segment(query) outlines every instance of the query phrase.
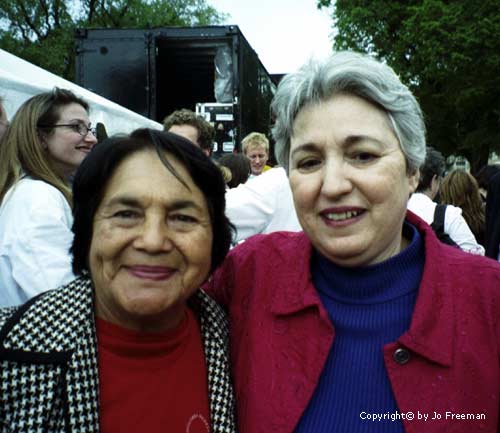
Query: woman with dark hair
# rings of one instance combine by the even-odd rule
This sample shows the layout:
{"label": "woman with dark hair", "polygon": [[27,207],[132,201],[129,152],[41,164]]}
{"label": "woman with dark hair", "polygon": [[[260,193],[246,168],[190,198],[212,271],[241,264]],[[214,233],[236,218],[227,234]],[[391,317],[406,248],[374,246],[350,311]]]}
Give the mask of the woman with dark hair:
{"label": "woman with dark hair", "polygon": [[247,181],[251,173],[251,169],[250,160],[245,156],[241,154],[235,154],[231,153],[222,156],[218,161],[218,164],[229,169],[231,173],[231,178],[226,182],[229,188],[234,188],[243,183]]}
{"label": "woman with dark hair", "polygon": [[73,219],[71,210],[72,202],[70,180],[80,164],[97,142],[89,120],[89,104],[69,90],[55,88],[54,90],[36,95],[24,102],[14,116],[0,147],[0,287],[0,306],[16,306],[39,293],[69,282],[74,278],[71,268],[71,258],[69,251],[72,239],[71,227]]}
{"label": "woman with dark hair", "polygon": [[73,185],[74,209],[73,271],[79,278],[62,287],[39,296],[18,308],[0,310],[0,361],[2,365],[2,386],[0,390],[0,417],[7,431],[40,432],[161,432],[168,431],[225,433],[234,431],[234,403],[229,373],[227,327],[222,309],[199,288],[210,272],[222,262],[230,246],[231,226],[224,214],[225,186],[219,169],[192,143],[174,134],[142,129],[125,137],[108,139],[95,148],[76,173]]}
{"label": "woman with dark hair", "polygon": [[490,164],[482,167],[475,175],[475,177],[478,183],[480,193],[484,204],[486,203],[489,184],[491,180],[496,174],[500,173],[500,164]]}

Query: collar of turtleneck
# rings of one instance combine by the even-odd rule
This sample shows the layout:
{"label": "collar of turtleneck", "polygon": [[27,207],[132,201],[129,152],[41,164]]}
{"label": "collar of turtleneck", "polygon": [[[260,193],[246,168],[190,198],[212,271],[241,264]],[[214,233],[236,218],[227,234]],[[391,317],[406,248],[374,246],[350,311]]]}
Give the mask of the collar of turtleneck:
{"label": "collar of turtleneck", "polygon": [[398,254],[381,263],[359,268],[348,268],[337,266],[316,251],[314,253],[312,267],[312,273],[315,286],[320,293],[321,297],[325,296],[342,303],[365,304],[373,304],[387,302],[417,290],[421,279],[425,259],[422,238],[414,226],[405,222],[403,229],[403,236],[410,241],[409,245]]}

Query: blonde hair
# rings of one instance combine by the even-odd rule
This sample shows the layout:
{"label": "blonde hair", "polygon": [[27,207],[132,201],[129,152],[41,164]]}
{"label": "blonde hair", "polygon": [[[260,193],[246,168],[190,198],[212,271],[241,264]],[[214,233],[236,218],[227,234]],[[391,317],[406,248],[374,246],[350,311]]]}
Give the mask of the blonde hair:
{"label": "blonde hair", "polygon": [[252,132],[244,137],[242,141],[242,151],[244,155],[249,148],[253,148],[261,146],[265,149],[266,153],[269,154],[269,141],[265,135],[265,134],[257,132]]}
{"label": "blonde hair", "polygon": [[42,146],[41,138],[50,135],[53,129],[49,126],[44,127],[40,125],[54,125],[59,119],[61,108],[72,103],[80,104],[88,113],[89,109],[88,104],[69,90],[55,88],[50,92],[42,93],[31,98],[24,102],[13,117],[0,148],[0,203],[9,189],[19,181],[21,177],[25,174],[35,179],[44,181],[56,188],[64,195],[68,203],[72,204],[71,188],[67,180],[57,171],[48,157]]}
{"label": "blonde hair", "polygon": [[442,202],[460,207],[462,210],[463,216],[479,243],[483,243],[485,224],[485,214],[481,198],[477,181],[471,174],[463,170],[454,170],[445,176],[440,186],[439,192]]}

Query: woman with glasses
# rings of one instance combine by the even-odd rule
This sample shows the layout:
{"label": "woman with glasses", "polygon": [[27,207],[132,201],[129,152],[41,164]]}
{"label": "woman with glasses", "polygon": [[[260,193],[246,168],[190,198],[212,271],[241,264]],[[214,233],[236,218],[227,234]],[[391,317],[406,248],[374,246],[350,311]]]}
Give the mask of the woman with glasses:
{"label": "woman with glasses", "polygon": [[73,220],[71,206],[72,202],[70,180],[79,165],[97,142],[89,120],[89,104],[68,90],[56,88],[52,91],[40,94],[25,101],[14,116],[0,148],[0,306],[12,306],[20,304],[37,294],[68,282],[74,278],[71,268],[71,258],[69,251],[73,236],[71,230]]}

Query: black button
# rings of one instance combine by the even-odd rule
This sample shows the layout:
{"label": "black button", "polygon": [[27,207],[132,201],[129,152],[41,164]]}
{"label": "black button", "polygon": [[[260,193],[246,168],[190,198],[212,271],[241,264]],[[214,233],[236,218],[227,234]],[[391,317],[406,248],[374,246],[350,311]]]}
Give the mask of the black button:
{"label": "black button", "polygon": [[404,348],[400,348],[396,349],[393,355],[393,358],[395,362],[401,365],[403,365],[407,363],[410,359],[410,354],[408,350]]}

